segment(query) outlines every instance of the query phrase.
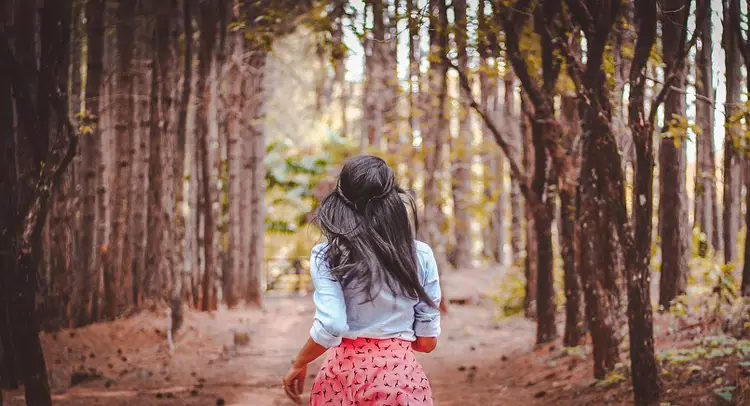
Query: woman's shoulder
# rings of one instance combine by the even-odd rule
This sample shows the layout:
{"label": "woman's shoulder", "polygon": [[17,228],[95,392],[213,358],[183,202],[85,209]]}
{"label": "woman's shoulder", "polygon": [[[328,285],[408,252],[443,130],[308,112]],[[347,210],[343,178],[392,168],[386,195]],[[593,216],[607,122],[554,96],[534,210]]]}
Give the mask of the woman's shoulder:
{"label": "woman's shoulder", "polygon": [[417,253],[420,256],[432,257],[433,256],[433,252],[430,246],[426,243],[421,241],[415,240],[415,245]]}

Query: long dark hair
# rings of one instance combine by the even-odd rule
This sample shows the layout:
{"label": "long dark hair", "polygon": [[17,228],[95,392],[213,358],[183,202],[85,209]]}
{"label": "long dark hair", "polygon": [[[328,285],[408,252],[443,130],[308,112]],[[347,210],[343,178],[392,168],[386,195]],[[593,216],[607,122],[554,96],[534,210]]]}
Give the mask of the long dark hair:
{"label": "long dark hair", "polygon": [[[414,234],[418,226],[416,206],[412,197],[398,185],[392,170],[380,157],[362,154],[347,161],[342,169],[335,189],[322,201],[317,217],[317,222],[328,243],[323,257],[332,274],[345,288],[353,286],[366,294],[365,302],[373,300],[374,296],[384,285],[394,293],[421,300],[435,306],[421,285],[417,260]],[[411,212],[412,227],[407,206]]]}

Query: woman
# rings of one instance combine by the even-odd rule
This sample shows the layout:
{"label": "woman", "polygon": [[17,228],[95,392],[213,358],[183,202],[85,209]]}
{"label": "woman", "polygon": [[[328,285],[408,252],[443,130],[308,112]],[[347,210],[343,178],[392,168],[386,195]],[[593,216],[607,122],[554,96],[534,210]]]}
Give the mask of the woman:
{"label": "woman", "polygon": [[324,199],[319,210],[318,223],[327,242],[312,248],[311,273],[315,288],[314,299],[316,310],[309,338],[297,356],[284,380],[284,387],[287,394],[298,403],[303,390],[307,364],[332,348],[312,387],[309,405],[432,405],[431,388],[423,370],[412,351],[431,352],[436,346],[440,328],[440,313],[438,308],[441,298],[436,262],[429,245],[414,241],[414,233],[404,199],[408,204],[416,228],[417,220],[414,202],[397,184],[393,172],[382,159],[372,156],[358,156],[347,162],[342,170],[335,190]]}

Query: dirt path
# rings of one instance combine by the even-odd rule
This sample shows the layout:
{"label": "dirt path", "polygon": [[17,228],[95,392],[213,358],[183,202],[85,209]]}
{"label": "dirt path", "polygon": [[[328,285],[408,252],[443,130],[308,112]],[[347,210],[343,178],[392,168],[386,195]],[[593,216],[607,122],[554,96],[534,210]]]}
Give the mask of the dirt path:
{"label": "dirt path", "polygon": [[[55,405],[66,406],[93,405],[136,406],[213,405],[277,406],[292,405],[281,389],[281,378],[301,345],[307,338],[313,315],[311,295],[267,297],[264,310],[224,310],[214,314],[188,313],[174,352],[169,351],[166,338],[168,318],[164,313],[147,312],[127,319],[41,336],[49,367]],[[451,305],[442,322],[443,330],[437,350],[430,354],[417,354],[431,381],[436,406],[536,405],[632,405],[632,386],[625,375],[614,385],[594,385],[588,344],[580,348],[581,353],[570,353],[560,348],[559,341],[539,348],[534,346],[534,323],[522,318],[496,319],[494,310],[498,306],[480,293],[496,289],[503,274],[501,270],[475,270],[446,275],[447,298],[471,298],[467,305]],[[699,362],[691,368],[665,365],[670,371],[664,378],[666,404],[716,405],[715,391],[723,381],[738,387],[735,394],[740,405],[750,397],[750,372],[737,368],[740,358],[724,357]],[[657,315],[657,345],[661,348],[690,346],[691,335],[672,334],[668,315]],[[23,405],[23,395],[18,391],[4,395],[5,404]],[[310,365],[307,391],[323,358]],[[247,333],[248,343],[235,346],[235,332]],[[707,373],[696,376],[696,365]],[[691,337],[706,335],[699,330]],[[684,386],[690,380],[698,383]]]}
{"label": "dirt path", "polygon": [[[212,314],[188,313],[184,327],[177,340],[177,349],[173,354],[168,350],[165,333],[167,325],[166,315],[149,313],[114,322],[42,335],[50,370],[50,378],[56,405],[196,405],[219,404],[262,406],[289,405],[280,385],[281,377],[307,335],[314,310],[311,297],[307,296],[268,297],[264,310],[242,310],[222,311]],[[480,298],[480,291],[498,282],[499,269],[447,276],[453,289],[447,297],[472,297],[472,304],[452,306],[443,319],[443,331],[438,349],[431,354],[418,354],[432,382],[436,405],[454,405],[533,404],[533,392],[525,389],[527,383],[518,381],[520,371],[508,362],[529,351],[533,342],[533,324],[520,318],[496,320],[491,300]],[[76,371],[101,376],[72,386],[71,379]],[[249,344],[234,346],[235,331],[248,332]],[[5,395],[12,405],[23,403],[18,392]],[[310,365],[309,374],[314,375],[323,358]]]}

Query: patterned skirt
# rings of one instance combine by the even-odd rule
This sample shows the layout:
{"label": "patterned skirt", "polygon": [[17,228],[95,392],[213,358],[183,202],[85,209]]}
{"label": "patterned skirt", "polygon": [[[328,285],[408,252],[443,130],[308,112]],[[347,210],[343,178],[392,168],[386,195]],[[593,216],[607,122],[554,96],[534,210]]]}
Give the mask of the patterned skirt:
{"label": "patterned skirt", "polygon": [[373,406],[433,406],[431,387],[423,369],[415,357],[409,341],[397,339],[379,339],[359,338],[355,340],[344,339],[341,345],[330,350],[327,358],[319,371],[312,388],[310,402],[310,406],[346,406],[350,405]]}

